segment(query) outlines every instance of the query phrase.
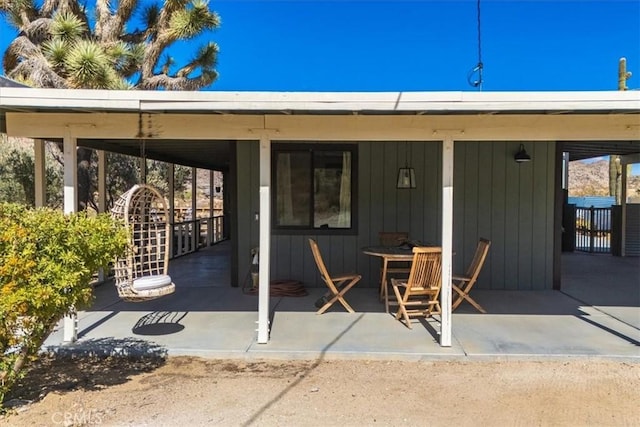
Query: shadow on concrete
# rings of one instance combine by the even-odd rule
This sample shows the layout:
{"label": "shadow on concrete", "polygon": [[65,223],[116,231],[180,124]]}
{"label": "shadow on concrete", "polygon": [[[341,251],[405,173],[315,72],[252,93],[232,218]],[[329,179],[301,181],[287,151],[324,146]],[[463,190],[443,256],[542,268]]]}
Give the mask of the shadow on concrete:
{"label": "shadow on concrete", "polygon": [[160,312],[156,311],[141,317],[132,329],[132,332],[137,335],[145,335],[149,336],[158,335],[168,335],[182,331],[186,327],[179,322],[187,316],[188,312],[181,313],[179,312],[164,311]]}

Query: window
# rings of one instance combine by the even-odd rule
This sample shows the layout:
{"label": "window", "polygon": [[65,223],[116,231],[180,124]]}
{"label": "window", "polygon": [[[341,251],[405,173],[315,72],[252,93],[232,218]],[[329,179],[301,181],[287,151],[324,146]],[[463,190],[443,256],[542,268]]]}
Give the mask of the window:
{"label": "window", "polygon": [[274,144],[272,158],[274,196],[273,205],[273,227],[275,231],[285,232],[308,232],[334,234],[352,234],[356,233],[355,220],[355,187],[357,146],[353,145],[329,144]]}

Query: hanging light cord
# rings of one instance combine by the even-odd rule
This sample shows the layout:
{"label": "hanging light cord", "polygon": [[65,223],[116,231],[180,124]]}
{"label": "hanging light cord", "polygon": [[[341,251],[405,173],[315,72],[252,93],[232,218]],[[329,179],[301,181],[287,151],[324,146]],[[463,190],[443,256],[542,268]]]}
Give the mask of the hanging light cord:
{"label": "hanging light cord", "polygon": [[[478,54],[478,62],[476,66],[470,71],[467,77],[468,81],[470,85],[479,89],[482,90],[483,78],[483,70],[481,36],[481,0],[477,0],[477,32]],[[472,81],[472,77],[477,73],[477,79]]]}

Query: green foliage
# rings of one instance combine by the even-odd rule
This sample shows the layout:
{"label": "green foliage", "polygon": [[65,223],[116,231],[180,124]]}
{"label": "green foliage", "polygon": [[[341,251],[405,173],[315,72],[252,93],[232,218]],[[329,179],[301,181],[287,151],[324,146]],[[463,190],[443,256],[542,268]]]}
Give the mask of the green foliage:
{"label": "green foliage", "polygon": [[186,49],[195,49],[197,61],[177,67],[167,67],[163,58],[174,42],[187,41],[209,34],[220,26],[220,18],[210,7],[207,0],[170,0],[162,2],[134,0],[117,2],[96,2],[92,5],[76,0],[61,2],[35,2],[31,0],[0,0],[0,17],[19,34],[8,46],[3,58],[3,71],[8,77],[38,87],[97,89],[138,89],[197,90],[210,85],[218,76],[214,69],[218,51],[214,43],[199,50],[193,43],[185,44]]}
{"label": "green foliage", "polygon": [[36,357],[44,341],[61,318],[75,309],[87,306],[92,301],[92,276],[99,268],[104,267],[117,256],[123,253],[127,243],[127,233],[124,227],[106,214],[90,217],[83,213],[68,215],[49,209],[30,209],[16,204],[0,204],[0,356],[0,402],[18,378],[28,362]]}
{"label": "green foliage", "polygon": [[63,12],[55,15],[50,28],[50,34],[54,37],[58,37],[66,41],[72,42],[82,36],[86,31],[86,27],[80,18],[69,12]]}
{"label": "green foliage", "polygon": [[[34,179],[34,155],[33,150],[4,137],[0,141],[0,202],[7,202],[34,205],[35,184]],[[62,168],[51,153],[46,152],[46,184],[47,206],[58,207],[62,205]]]}

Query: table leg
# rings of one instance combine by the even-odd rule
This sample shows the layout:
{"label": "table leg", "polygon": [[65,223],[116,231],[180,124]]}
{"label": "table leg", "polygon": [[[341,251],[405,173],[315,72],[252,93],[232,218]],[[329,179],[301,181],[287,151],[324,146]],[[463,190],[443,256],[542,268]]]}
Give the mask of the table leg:
{"label": "table leg", "polygon": [[383,258],[383,264],[381,277],[380,290],[380,300],[384,299],[385,303],[385,306],[388,312],[387,302],[388,300],[387,295],[388,289],[386,279],[387,281],[387,270],[388,262],[387,258]]}

